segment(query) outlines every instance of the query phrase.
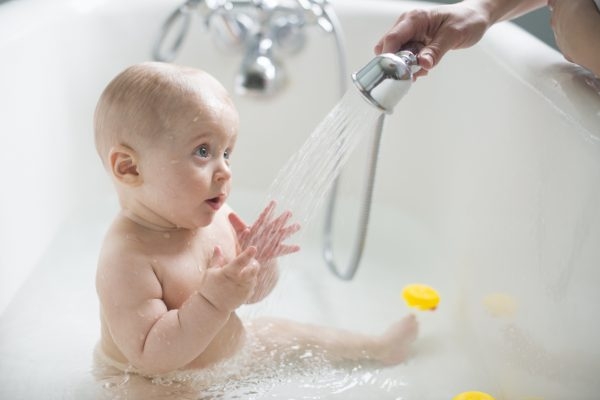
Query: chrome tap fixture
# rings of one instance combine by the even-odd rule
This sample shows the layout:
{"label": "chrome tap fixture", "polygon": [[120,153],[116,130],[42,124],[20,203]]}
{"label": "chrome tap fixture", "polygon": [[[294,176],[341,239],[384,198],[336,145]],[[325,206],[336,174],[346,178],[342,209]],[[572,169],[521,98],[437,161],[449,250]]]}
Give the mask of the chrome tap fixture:
{"label": "chrome tap fixture", "polygon": [[166,19],[153,50],[154,59],[160,61],[174,61],[189,30],[192,15],[197,12],[202,18],[215,43],[222,49],[244,53],[240,68],[235,80],[236,92],[241,94],[272,95],[282,88],[287,80],[282,58],[298,53],[304,47],[306,39],[305,26],[317,25],[326,32],[333,33],[335,26],[327,0],[187,0]]}

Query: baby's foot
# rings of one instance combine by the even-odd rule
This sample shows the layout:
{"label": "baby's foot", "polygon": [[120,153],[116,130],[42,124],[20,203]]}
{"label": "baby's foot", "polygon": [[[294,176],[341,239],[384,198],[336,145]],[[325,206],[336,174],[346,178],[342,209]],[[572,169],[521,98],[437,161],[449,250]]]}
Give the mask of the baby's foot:
{"label": "baby's foot", "polygon": [[384,334],[380,336],[380,355],[376,358],[385,365],[395,365],[400,363],[407,358],[409,351],[410,345],[416,338],[418,331],[418,323],[414,314],[410,314],[399,321],[391,325]]}

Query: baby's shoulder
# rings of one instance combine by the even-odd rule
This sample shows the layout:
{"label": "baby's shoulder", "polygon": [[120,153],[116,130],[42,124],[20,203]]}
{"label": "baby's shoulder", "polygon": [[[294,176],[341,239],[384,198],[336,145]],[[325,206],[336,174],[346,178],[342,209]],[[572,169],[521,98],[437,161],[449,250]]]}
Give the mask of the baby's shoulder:
{"label": "baby's shoulder", "polygon": [[102,302],[116,297],[136,297],[137,295],[155,297],[160,296],[161,290],[160,283],[153,264],[154,256],[150,248],[145,247],[135,236],[128,236],[109,230],[106,235],[98,259],[96,275],[96,287]]}
{"label": "baby's shoulder", "polygon": [[123,224],[121,224],[119,220],[115,220],[105,235],[100,252],[99,262],[99,266],[116,267],[125,264],[129,266],[142,266],[147,264],[148,257],[152,255],[153,245],[139,233]]}

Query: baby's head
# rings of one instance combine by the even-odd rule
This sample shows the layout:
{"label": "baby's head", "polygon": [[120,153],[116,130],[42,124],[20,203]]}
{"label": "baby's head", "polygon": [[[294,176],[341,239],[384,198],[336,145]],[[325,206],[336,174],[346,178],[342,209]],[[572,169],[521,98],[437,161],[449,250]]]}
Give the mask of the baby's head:
{"label": "baby's head", "polygon": [[197,106],[205,106],[208,113],[215,104],[215,100],[227,102],[233,108],[233,104],[227,92],[220,83],[207,73],[196,69],[158,62],[147,62],[129,67],[116,76],[105,89],[97,104],[94,121],[96,148],[105,166],[109,165],[108,156],[112,147],[116,145],[127,145],[137,149],[143,145],[152,145],[172,134],[174,129],[183,128],[183,125],[191,122],[181,120],[187,111],[186,107],[193,103],[194,110],[198,111]]}
{"label": "baby's head", "polygon": [[[216,212],[229,194],[230,177],[229,158],[237,137],[238,116],[232,100],[221,84],[208,73],[194,69],[165,63],[148,62],[129,67],[114,78],[104,90],[96,107],[94,122],[96,148],[103,163],[115,183],[122,205],[128,208],[139,206],[159,216],[160,222],[167,225],[184,226],[186,219],[192,219],[191,224],[204,225],[207,220],[194,220],[193,215],[206,214],[204,205]],[[184,217],[183,208],[193,214]]]}

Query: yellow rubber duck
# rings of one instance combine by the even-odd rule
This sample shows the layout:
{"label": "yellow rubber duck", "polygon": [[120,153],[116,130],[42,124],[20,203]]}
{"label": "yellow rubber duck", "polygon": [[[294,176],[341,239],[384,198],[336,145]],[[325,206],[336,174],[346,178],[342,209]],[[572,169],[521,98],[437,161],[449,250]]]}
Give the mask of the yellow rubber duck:
{"label": "yellow rubber duck", "polygon": [[494,398],[490,395],[486,393],[477,391],[467,391],[469,392],[464,392],[459,394],[452,399],[454,400],[494,400]]}
{"label": "yellow rubber duck", "polygon": [[420,284],[410,284],[405,286],[402,292],[402,296],[406,302],[408,306],[421,310],[428,310],[432,311],[436,309],[440,301],[440,297],[437,291],[428,285]]}

